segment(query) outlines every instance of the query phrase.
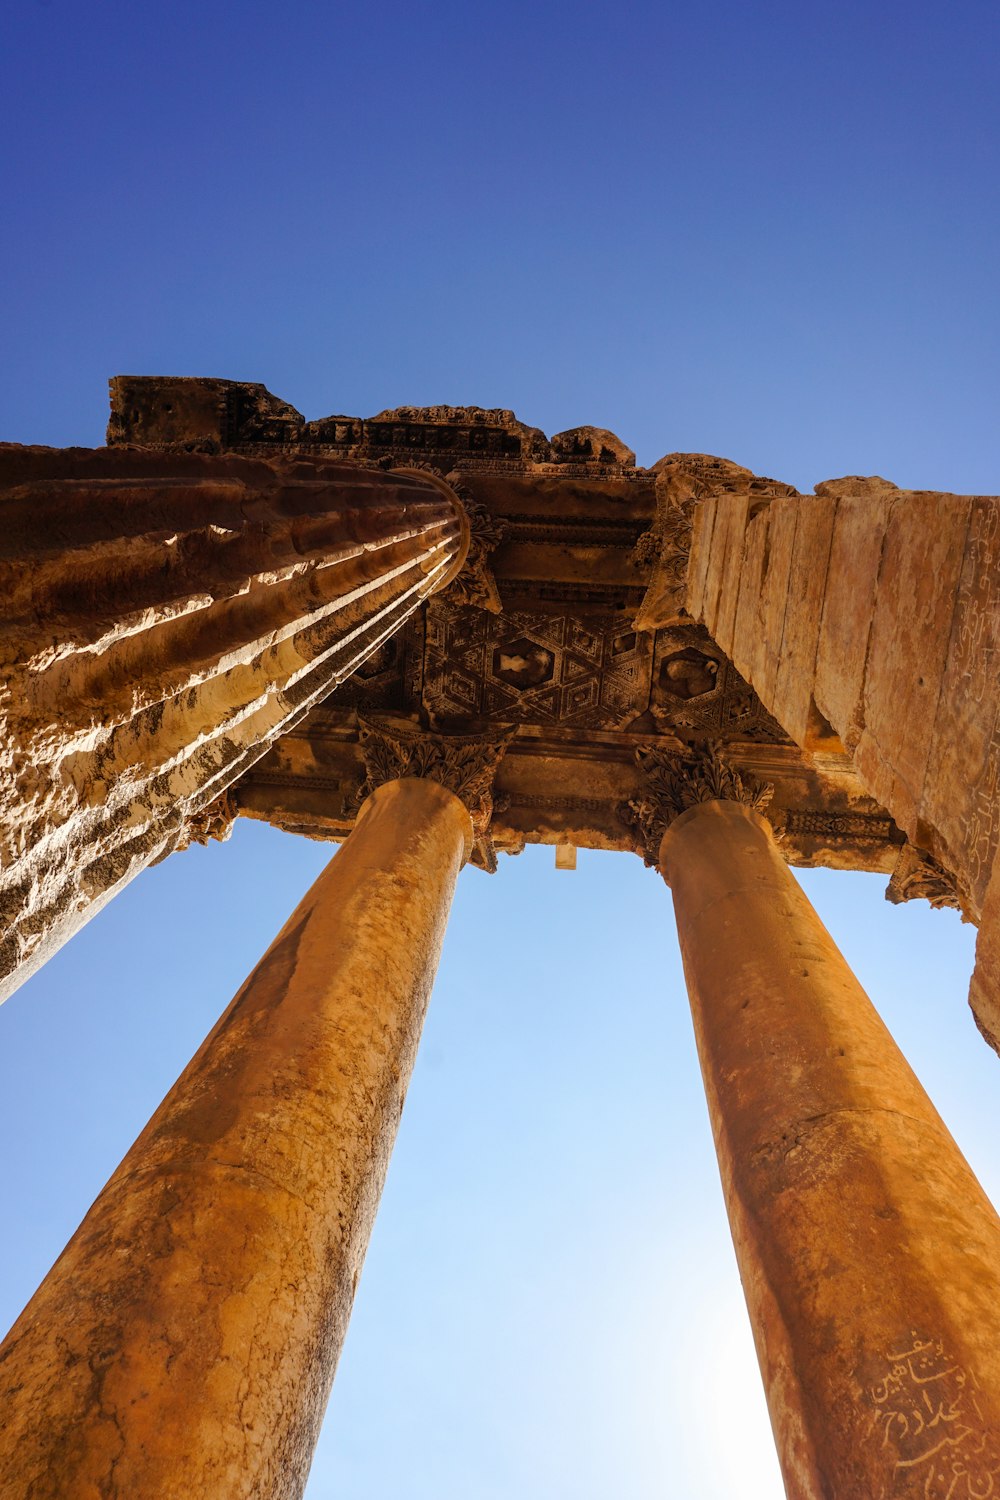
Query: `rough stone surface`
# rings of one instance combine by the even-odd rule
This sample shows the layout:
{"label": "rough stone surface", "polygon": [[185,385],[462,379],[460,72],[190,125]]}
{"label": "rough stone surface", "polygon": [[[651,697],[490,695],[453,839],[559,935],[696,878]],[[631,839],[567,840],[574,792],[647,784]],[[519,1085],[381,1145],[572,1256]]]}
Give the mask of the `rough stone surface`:
{"label": "rough stone surface", "polygon": [[[317,837],[343,837],[350,828],[356,789],[364,773],[360,720],[390,716],[397,725],[468,735],[516,726],[516,737],[500,768],[489,840],[500,851],[517,852],[527,840],[583,848],[629,849],[634,840],[618,809],[642,790],[634,752],[649,743],[669,755],[716,744],[747,774],[772,783],[786,832],[783,850],[792,862],[892,871],[904,838],[886,812],[862,791],[847,757],[828,741],[818,755],[795,747],[726,654],[684,607],[684,584],[693,530],[718,495],[737,495],[752,516],[794,489],[724,460],[701,454],[668,454],[649,469],[636,468],[632,451],[603,428],[578,427],[550,438],[505,410],[446,406],[393,408],[370,418],[334,417],[283,425],[285,405],[256,386],[194,381],[123,378],[112,383],[113,417],[108,440],[153,442],[166,453],[208,441],[253,457],[281,453],[436,471],[459,492],[473,525],[468,564],[455,582],[421,610],[340,688],[288,733],[235,788],[241,811]],[[201,417],[185,432],[177,421],[180,407],[214,412],[212,434]],[[748,601],[730,590],[724,608],[738,611]],[[493,858],[481,839],[479,863]]]}
{"label": "rough stone surface", "polygon": [[[785,867],[786,861],[891,871],[890,900],[924,898],[984,917],[973,1000],[987,1039],[1000,1037],[1000,876],[995,869],[1000,793],[998,501],[902,493],[880,478],[829,481],[812,498],[711,455],[671,454],[647,471],[614,433],[583,426],[548,438],[506,410],[443,406],[309,420],[261,386],[220,380],[120,378],[112,382],[111,453],[7,454],[8,587],[6,745],[10,963],[31,963],[139,866],[192,839],[225,836],[239,812],[347,845],[286,927],[94,1208],[0,1353],[0,1381],[19,1396],[0,1467],[0,1491],[16,1500],[160,1495],[293,1496],[300,1493],[370,1228],[459,864],[542,839],[557,848],[642,848],[672,885],[724,1184],[789,1493],[793,1500],[949,1500],[1000,1492],[999,1224],[944,1129]],[[780,853],[755,811],[767,805]]]}
{"label": "rough stone surface", "polygon": [[0,1349],[0,1492],[6,1500],[263,1500],[292,1500],[301,1494],[347,1323],[412,1068],[457,875],[473,840],[469,813],[459,798],[436,782],[411,778],[383,785],[367,799],[352,835],[308,893],[110,1181]]}
{"label": "rough stone surface", "polygon": [[[885,495],[846,492],[837,495],[820,635],[817,649],[815,696],[819,708],[831,724],[836,724],[845,749],[853,752],[864,728],[864,686],[875,598],[890,501]],[[826,493],[831,486],[817,486],[817,493]]]}
{"label": "rough stone surface", "polygon": [[898,811],[897,820],[918,844],[925,845],[921,824],[927,762],[937,713],[969,523],[970,500],[945,495],[897,500],[891,507],[883,540],[879,579],[872,618],[864,692],[862,733],[853,755],[860,774],[880,801]]}
{"label": "rough stone surface", "polygon": [[976,962],[970,989],[970,1002],[974,1017],[982,1036],[1000,1054],[1000,862],[997,863],[984,903],[982,921],[976,951]]}
{"label": "rough stone surface", "polygon": [[1000,838],[1000,501],[980,498],[972,502],[961,573],[953,603],[953,613],[921,799],[920,816],[952,864],[960,856],[974,902],[983,904],[991,878],[996,880],[998,842]]}
{"label": "rough stone surface", "polygon": [[[819,485],[815,496],[775,495],[759,510],[723,484],[701,503],[712,510],[703,523],[695,516],[687,603],[785,730],[803,749],[846,751],[860,783],[905,833],[913,847],[947,877],[965,917],[980,922],[1000,837],[1000,499],[900,491],[883,479],[848,478]],[[970,998],[985,1036],[998,1037],[1000,990],[990,994],[997,966],[990,957],[1000,938],[984,929],[979,939],[984,952]],[[893,899],[936,891],[934,883],[912,879],[912,871],[894,887]],[[732,621],[724,604],[736,592],[739,607]]]}
{"label": "rough stone surface", "polygon": [[698,804],[672,822],[661,843],[660,864],[671,890],[724,1191],[789,1500],[971,1500],[1000,1490],[1000,1221],[958,1149],[778,852],[766,823],[747,806],[715,800]]}
{"label": "rough stone surface", "polygon": [[192,838],[223,830],[204,813],[293,723],[359,667],[460,566],[467,532],[462,507],[437,475],[395,475],[318,460],[87,450],[22,449],[0,448],[0,583],[6,607],[0,637],[4,686],[0,695],[0,996],[14,988],[138,870]]}

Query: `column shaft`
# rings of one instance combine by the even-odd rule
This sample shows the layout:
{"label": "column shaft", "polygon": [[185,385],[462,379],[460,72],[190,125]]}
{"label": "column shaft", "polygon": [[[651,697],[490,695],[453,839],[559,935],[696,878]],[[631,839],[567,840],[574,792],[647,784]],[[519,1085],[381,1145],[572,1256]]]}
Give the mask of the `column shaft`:
{"label": "column shaft", "polygon": [[304,713],[348,676],[434,592],[456,575],[468,548],[468,525],[460,502],[444,482],[429,474],[394,474],[316,460],[255,461],[231,456],[120,451],[20,449],[0,448],[0,589],[6,605],[0,631],[0,671],[10,690],[0,710],[4,756],[0,765],[0,999],[4,998],[134,874],[181,843],[195,820]]}
{"label": "column shaft", "polygon": [[470,813],[455,794],[432,780],[392,780],[369,795],[350,837],[309,891],[103,1191],[0,1350],[0,1493],[8,1500],[186,1500],[200,1494],[218,1500],[288,1500],[301,1494],[345,1330],[412,1067],[457,875],[472,845]]}
{"label": "column shaft", "polygon": [[785,864],[762,817],[736,802],[714,800],[690,808],[669,827],[660,846],[660,868],[670,883],[723,1186],[787,1491],[792,1500],[970,1500],[1000,1493],[1000,1219],[857,981]]}

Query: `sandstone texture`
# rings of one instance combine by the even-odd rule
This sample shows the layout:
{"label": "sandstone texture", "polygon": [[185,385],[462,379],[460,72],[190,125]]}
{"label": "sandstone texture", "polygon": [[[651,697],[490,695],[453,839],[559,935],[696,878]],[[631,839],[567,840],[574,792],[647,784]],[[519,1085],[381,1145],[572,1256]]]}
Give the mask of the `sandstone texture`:
{"label": "sandstone texture", "polygon": [[0,1492],[6,1500],[293,1500],[301,1494],[341,1347],[414,1060],[456,880],[474,837],[469,811],[457,794],[431,779],[408,778],[381,785],[366,799],[351,837],[309,891],[110,1181],[0,1349]]}
{"label": "sandstone texture", "polygon": [[[369,417],[337,415],[310,421],[262,386],[215,380],[128,376],[113,380],[109,443],[140,443],[167,456],[192,449],[270,459],[278,455],[435,472],[457,488],[471,520],[468,562],[453,584],[426,601],[362,667],[281,737],[234,788],[240,812],[313,837],[343,839],[352,827],[358,782],[364,777],[363,722],[373,716],[425,731],[466,734],[512,727],[517,732],[499,769],[488,843],[497,852],[517,853],[528,841],[583,848],[631,850],[635,839],[620,809],[639,793],[635,747],[650,743],[679,754],[696,745],[715,745],[774,787],[773,814],[785,833],[782,848],[791,863],[893,872],[905,839],[887,812],[860,784],[849,756],[832,745],[815,754],[797,746],[685,604],[685,581],[695,509],[721,485],[744,486],[751,501],[794,494],[793,488],[708,455],[671,453],[646,470],[618,437],[600,426],[579,426],[549,437],[508,410],[468,406],[392,407]],[[489,865],[494,857],[483,838],[473,862]]]}
{"label": "sandstone texture", "polygon": [[845,750],[861,784],[953,886],[954,902],[969,920],[983,924],[972,1004],[981,1028],[995,1046],[1000,1035],[1000,988],[996,987],[998,937],[987,898],[1000,840],[1000,499],[902,491],[884,480],[847,478],[819,485],[814,496],[785,495],[754,500],[750,484],[716,486],[695,512],[686,602],[693,617],[701,621],[796,743],[809,750]]}
{"label": "sandstone texture", "polygon": [[972,1002],[983,1033],[1000,1049],[1000,500],[900,491],[883,479],[832,480],[810,496],[712,455],[670,453],[648,470],[613,432],[585,425],[548,437],[507,410],[442,405],[309,420],[261,385],[222,380],[122,376],[113,381],[108,450],[0,449],[0,583],[9,606],[0,633],[0,995],[11,988],[139,868],[194,839],[225,836],[238,813],[343,844],[119,1168],[0,1351],[0,1390],[9,1398],[0,1453],[0,1494],[13,1500],[181,1499],[292,1500],[301,1493],[378,1201],[459,870],[546,841],[568,871],[579,847],[639,851],[671,886],[723,1183],[788,1493],[795,1500],[951,1500],[1000,1492],[1000,1221],[786,866],[797,863],[885,872],[889,899],[956,906],[981,928]]}
{"label": "sandstone texture", "polygon": [[6,607],[0,634],[0,996],[7,994],[138,870],[194,837],[224,834],[238,805],[227,791],[309,709],[360,667],[426,598],[460,570],[468,543],[465,510],[435,475],[397,474],[276,455],[272,463],[232,456],[137,451],[28,449],[0,447],[0,584]]}
{"label": "sandstone texture", "polygon": [[673,819],[661,841],[659,862],[672,894],[698,1047],[729,1216],[789,1500],[971,1500],[1000,1490],[1000,1220],[945,1127],[786,865],[763,818],[736,800],[700,801]]}

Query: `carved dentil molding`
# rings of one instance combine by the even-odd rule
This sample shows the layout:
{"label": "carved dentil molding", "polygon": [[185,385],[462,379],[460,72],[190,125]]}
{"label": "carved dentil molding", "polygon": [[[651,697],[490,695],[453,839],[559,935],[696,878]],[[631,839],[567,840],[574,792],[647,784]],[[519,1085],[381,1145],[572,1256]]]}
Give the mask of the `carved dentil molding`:
{"label": "carved dentil molding", "polygon": [[774,787],[734,768],[725,761],[714,746],[695,749],[681,755],[652,746],[638,748],[635,757],[646,784],[643,795],[620,805],[619,814],[638,836],[638,849],[648,866],[657,868],[660,844],[667,829],[682,813],[699,804],[715,800],[736,801],[762,813],[772,799]]}
{"label": "carved dentil molding", "polygon": [[494,779],[500,762],[516,730],[512,727],[485,734],[459,736],[446,735],[359,718],[359,746],[366,774],[353,799],[357,807],[378,787],[390,781],[410,777],[430,779],[454,792],[470,811],[475,839],[473,862],[492,873],[498,866],[489,828],[494,810]]}

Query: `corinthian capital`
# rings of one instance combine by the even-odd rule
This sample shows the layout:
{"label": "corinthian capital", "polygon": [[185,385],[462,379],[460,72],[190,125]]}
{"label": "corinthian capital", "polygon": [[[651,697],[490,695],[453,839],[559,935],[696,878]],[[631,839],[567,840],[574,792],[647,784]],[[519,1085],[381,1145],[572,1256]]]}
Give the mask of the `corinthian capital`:
{"label": "corinthian capital", "polygon": [[513,727],[489,734],[452,736],[429,732],[413,727],[403,727],[361,718],[359,742],[366,775],[355,797],[358,805],[375,788],[391,780],[409,777],[427,778],[448,788],[464,802],[471,815],[476,844],[474,862],[493,873],[498,862],[489,831],[494,808],[493,789],[497,768],[515,732]]}
{"label": "corinthian capital", "polygon": [[637,748],[636,760],[646,783],[642,796],[630,800],[619,808],[622,819],[636,832],[646,865],[656,867],[662,837],[673,821],[691,807],[713,800],[737,801],[757,811],[763,811],[771,801],[774,788],[738,770],[726,762],[714,746],[694,748],[681,755],[651,746]]}

